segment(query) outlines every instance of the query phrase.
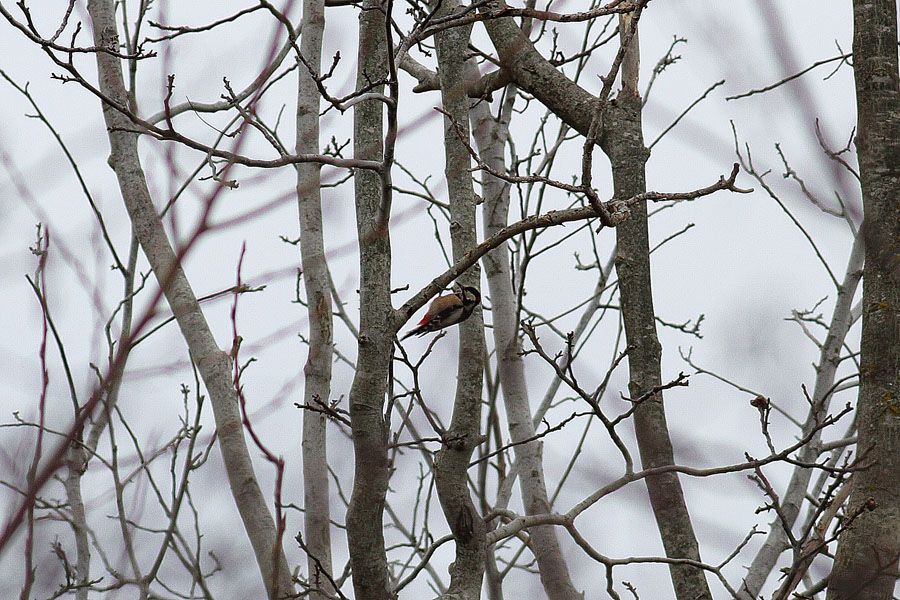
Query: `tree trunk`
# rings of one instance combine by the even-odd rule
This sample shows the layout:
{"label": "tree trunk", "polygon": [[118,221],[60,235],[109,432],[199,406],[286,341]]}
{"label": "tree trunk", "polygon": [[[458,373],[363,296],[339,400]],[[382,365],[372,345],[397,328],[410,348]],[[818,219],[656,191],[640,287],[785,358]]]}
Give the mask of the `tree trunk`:
{"label": "tree trunk", "polygon": [[[328,578],[319,572],[321,568],[332,574],[329,479],[327,457],[326,417],[321,411],[309,410],[329,401],[331,387],[333,330],[332,305],[328,269],[324,247],[321,196],[321,164],[309,162],[297,165],[297,192],[300,229],[301,262],[306,293],[309,328],[308,355],[304,371],[305,379],[302,446],[304,498],[305,542],[308,554],[307,561],[312,600],[323,600],[335,592]],[[299,68],[296,125],[296,154],[319,154],[319,118],[320,94],[312,75],[303,67]],[[308,64],[318,73],[321,68],[322,39],[325,25],[324,0],[304,0],[300,50]]]}
{"label": "tree trunk", "polygon": [[[435,460],[435,483],[442,509],[454,535],[456,546],[456,557],[450,568],[451,580],[446,597],[473,600],[479,599],[485,565],[485,522],[472,501],[468,486],[468,468],[472,453],[480,441],[480,423],[485,345],[482,312],[478,309],[459,327],[458,377],[453,414],[447,437]],[[444,116],[445,173],[449,195],[453,260],[457,261],[477,244],[474,191],[470,171],[471,157],[460,135],[469,140],[468,116],[469,103],[464,83],[466,78],[465,57],[471,26],[443,30],[435,36],[443,108],[449,114]],[[477,263],[456,280],[462,285],[480,287],[480,270]],[[437,12],[436,17],[445,16],[458,6],[457,2],[445,1]]]}
{"label": "tree trunk", "polygon": [[[181,267],[150,196],[137,148],[138,137],[129,118],[114,107],[104,104],[103,110],[111,147],[110,164],[116,174],[124,202],[140,245],[163,291],[209,394],[215,416],[217,435],[232,493],[254,551],[269,597],[274,598],[293,593],[292,578],[281,548],[276,551],[276,528],[255,475],[244,437],[237,395],[232,378],[232,359],[218,347],[195,295]],[[92,21],[94,42],[98,47],[119,49],[113,0],[90,0],[88,10]],[[124,107],[128,102],[119,58],[103,52],[96,52],[99,88],[109,98]]]}
{"label": "tree trunk", "polygon": [[874,504],[874,510],[862,512],[840,539],[828,588],[827,600],[889,600],[893,597],[900,554],[900,258],[900,113],[900,75],[898,71],[896,0],[855,0],[853,52],[858,115],[857,142],[864,208],[863,239],[865,244],[860,385],[858,404],[858,453],[872,466],[855,474],[848,510],[853,511],[868,503]]}
{"label": "tree trunk", "polygon": [[[357,229],[360,257],[360,320],[357,367],[350,392],[350,413],[354,451],[354,482],[346,522],[354,589],[357,598],[368,600],[389,600],[391,596],[383,529],[383,519],[388,480],[387,434],[383,414],[394,331],[390,289],[391,273],[391,246],[387,220],[382,218],[384,176],[370,170],[358,169],[354,174]],[[384,13],[379,0],[365,0],[359,18],[357,90],[385,76],[387,63]],[[383,156],[384,103],[380,100],[371,99],[354,104],[354,158],[380,161]],[[378,86],[371,92],[380,93],[384,86]]]}
{"label": "tree trunk", "polygon": [[[632,207],[630,218],[616,228],[617,252],[615,264],[620,286],[622,313],[628,347],[628,359],[630,375],[629,390],[632,398],[637,398],[661,384],[661,348],[656,331],[652,291],[646,201]],[[606,149],[612,164],[615,197],[623,200],[646,191],[645,165],[650,153],[643,145],[641,118],[641,99],[637,88],[639,51],[638,39],[636,31],[622,66],[623,88],[617,99],[619,118],[616,127],[606,127]],[[646,478],[652,508],[667,556],[700,561],[699,549],[677,473],[671,472]],[[662,392],[658,392],[636,408],[634,415],[635,430],[643,469],[675,464],[667,425]],[[677,598],[681,600],[712,599],[703,571],[688,565],[670,564],[670,571]],[[619,31],[627,29],[622,20]]]}
{"label": "tree trunk", "polygon": [[[497,365],[511,439],[516,445],[514,449],[520,480],[520,487],[525,513],[529,515],[549,513],[551,509],[544,477],[542,443],[538,440],[521,443],[535,436],[535,432],[524,373],[524,363],[520,354],[521,346],[516,319],[516,297],[512,287],[508,249],[505,244],[488,253],[484,259],[492,306],[493,332],[497,358]],[[547,525],[530,529],[530,548],[535,556],[545,593],[551,600],[583,598],[572,583],[568,568],[563,556],[554,526]],[[505,138],[486,103],[479,103],[473,110],[473,118],[477,124],[474,135],[482,160],[499,172],[507,171],[504,158]],[[508,183],[482,171],[483,214],[485,237],[490,237],[507,225],[509,206],[509,188]]]}
{"label": "tree trunk", "polygon": [[[632,217],[617,228],[618,256],[616,263],[619,276],[628,344],[633,347],[629,355],[632,396],[638,396],[660,383],[660,347],[656,334],[650,277],[646,207],[643,203],[632,209]],[[584,135],[589,135],[597,99],[568,78],[542,57],[510,18],[488,19],[485,26],[498,53],[502,67],[512,81],[534,96],[567,124]],[[605,111],[597,140],[612,162],[616,198],[624,199],[646,191],[644,166],[648,156],[643,144],[640,115],[640,98],[636,88],[636,53],[632,58],[630,91],[619,96],[617,109]],[[647,479],[647,484],[667,555],[699,560],[699,550],[677,476],[672,473]],[[636,428],[644,468],[673,463],[661,393],[635,413]],[[711,598],[702,570],[681,565],[671,565],[671,571],[679,599]],[[491,7],[500,8],[504,2],[495,0]]]}
{"label": "tree trunk", "polygon": [[[596,102],[595,96],[568,78],[539,53],[510,17],[485,20],[484,25],[498,54],[501,66],[512,82],[535,97],[565,123],[583,135],[587,135],[592,121]],[[610,113],[604,116],[604,126],[599,139],[599,144],[608,155],[603,132],[619,127],[617,113]],[[493,0],[487,7],[496,10],[506,5],[499,0]]]}

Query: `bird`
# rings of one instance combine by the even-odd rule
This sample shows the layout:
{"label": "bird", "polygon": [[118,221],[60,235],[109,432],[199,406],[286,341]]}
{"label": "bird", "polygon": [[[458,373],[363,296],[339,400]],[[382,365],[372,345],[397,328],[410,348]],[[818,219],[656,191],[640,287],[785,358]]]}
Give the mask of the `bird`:
{"label": "bird", "polygon": [[401,339],[402,340],[414,335],[422,335],[442,329],[459,323],[467,319],[481,302],[480,292],[476,288],[469,286],[462,286],[458,292],[440,296],[433,300],[424,316],[417,326],[406,333]]}

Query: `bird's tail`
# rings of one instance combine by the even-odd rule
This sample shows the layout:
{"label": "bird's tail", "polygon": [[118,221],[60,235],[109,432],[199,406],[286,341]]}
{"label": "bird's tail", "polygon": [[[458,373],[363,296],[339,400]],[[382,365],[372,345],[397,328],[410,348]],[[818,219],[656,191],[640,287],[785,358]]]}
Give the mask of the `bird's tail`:
{"label": "bird's tail", "polygon": [[410,330],[401,337],[400,342],[412,336],[417,335],[421,335],[427,332],[427,325],[422,325],[414,328]]}

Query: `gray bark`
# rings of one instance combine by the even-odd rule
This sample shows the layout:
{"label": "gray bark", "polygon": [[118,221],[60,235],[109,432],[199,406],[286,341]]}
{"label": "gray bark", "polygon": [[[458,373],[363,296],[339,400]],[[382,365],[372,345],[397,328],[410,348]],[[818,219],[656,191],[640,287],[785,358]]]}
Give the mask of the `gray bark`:
{"label": "gray bark", "polygon": [[[318,408],[320,402],[328,404],[331,390],[333,329],[332,302],[328,269],[324,247],[320,179],[321,164],[313,163],[297,164],[297,192],[300,228],[301,263],[306,294],[309,325],[308,355],[304,370],[304,406]],[[312,600],[322,600],[334,592],[330,579],[319,572],[322,568],[329,574],[333,573],[331,552],[329,479],[327,457],[326,417],[321,411],[305,410],[303,414],[302,458],[303,464],[305,536],[308,557],[307,561]],[[320,96],[316,83],[306,68],[299,71],[296,123],[296,154],[319,154],[319,118]],[[324,0],[304,0],[300,50],[308,64],[318,73],[321,68],[322,39],[325,25]]]}
{"label": "gray bark", "polygon": [[[483,388],[483,358],[486,353],[482,312],[477,308],[473,315],[459,326],[458,375],[453,414],[445,441],[435,460],[435,483],[442,509],[454,535],[456,546],[456,557],[450,568],[451,579],[449,589],[443,597],[475,600],[479,599],[485,567],[485,522],[472,501],[468,486],[468,468],[472,453],[480,441],[481,396]],[[477,245],[474,190],[470,173],[471,157],[460,135],[469,140],[468,114],[470,102],[466,94],[465,83],[467,69],[464,61],[471,27],[458,27],[442,31],[435,36],[443,108],[448,114],[444,116],[445,173],[449,195],[453,260],[457,261],[469,250]],[[480,288],[480,270],[477,263],[457,279],[460,284]],[[439,17],[450,13],[459,4],[445,1],[435,15]]]}
{"label": "gray bark", "polygon": [[[619,281],[623,319],[628,346],[629,390],[632,398],[636,398],[661,385],[661,347],[657,337],[652,292],[646,202],[633,206],[630,218],[616,228],[617,252],[615,263]],[[623,88],[617,99],[621,118],[616,127],[606,127],[607,150],[612,166],[615,198],[624,199],[646,191],[645,166],[650,152],[644,147],[641,123],[641,100],[637,84],[638,40],[635,34],[622,65]],[[645,478],[652,508],[667,557],[700,561],[699,548],[677,473],[671,472]],[[635,430],[643,469],[674,464],[673,450],[667,425],[662,393],[659,392],[636,408],[634,415]],[[688,565],[670,564],[670,573],[678,600],[712,599],[703,570]]]}
{"label": "gray bark", "polygon": [[850,512],[874,500],[875,510],[863,512],[840,538],[828,589],[827,600],[891,600],[900,556],[900,261],[900,86],[897,43],[897,9],[895,0],[855,0],[853,52],[858,117],[857,142],[864,209],[864,221],[861,231],[865,245],[860,383],[857,420],[858,428],[858,454],[864,454],[871,467],[854,474],[854,486],[848,506]]}
{"label": "gray bark", "polygon": [[[516,297],[512,287],[508,247],[504,244],[489,253],[483,258],[491,297],[494,342],[497,350],[497,365],[511,439],[516,445],[514,449],[523,503],[527,515],[551,513],[544,475],[541,441],[537,440],[522,444],[522,440],[534,438],[535,432],[525,379],[520,340],[518,333]],[[546,595],[552,599],[575,599],[583,597],[574,587],[554,527],[549,525],[532,528],[530,532],[530,547],[536,558],[541,579]],[[482,159],[498,172],[506,172],[504,157],[505,137],[486,104],[480,103],[473,109],[474,135]],[[485,236],[491,237],[507,225],[509,206],[509,185],[504,181],[483,171],[482,178],[482,191],[484,199],[483,215]]]}
{"label": "gray bark", "polygon": [[[592,122],[596,100],[595,96],[568,78],[542,56],[510,17],[486,20],[484,24],[500,59],[500,65],[511,81],[535,97],[561,120],[583,135],[587,135]],[[604,151],[608,150],[604,132],[619,127],[619,114],[611,110],[604,115],[603,127],[598,138],[598,143]],[[505,4],[499,0],[495,0],[490,4],[498,6]]]}
{"label": "gray bark", "polygon": [[[354,173],[357,231],[360,255],[360,319],[357,366],[350,392],[350,412],[355,461],[354,482],[346,522],[354,589],[357,598],[368,600],[389,600],[391,596],[383,530],[384,506],[388,483],[387,432],[383,416],[384,401],[387,390],[392,341],[395,330],[390,292],[391,270],[391,253],[388,221],[379,217],[384,199],[383,174],[361,169]],[[385,75],[387,62],[384,14],[379,0],[365,0],[359,19],[359,32],[357,89]],[[354,104],[354,158],[381,161],[383,154],[384,104],[379,100],[371,99]],[[371,91],[379,93],[382,87]]]}
{"label": "gray bark", "polygon": [[[125,205],[141,247],[164,293],[210,396],[217,428],[217,435],[232,493],[254,551],[269,598],[294,593],[291,577],[283,552],[277,547],[276,528],[255,475],[244,437],[237,396],[232,379],[232,362],[230,356],[218,347],[166,233],[151,199],[137,149],[137,136],[129,119],[115,108],[104,104],[103,110],[111,147],[109,162],[116,174]],[[96,46],[118,50],[119,44],[113,0],[91,0],[88,4]],[[119,58],[99,51],[96,55],[100,91],[124,107],[128,100]]]}

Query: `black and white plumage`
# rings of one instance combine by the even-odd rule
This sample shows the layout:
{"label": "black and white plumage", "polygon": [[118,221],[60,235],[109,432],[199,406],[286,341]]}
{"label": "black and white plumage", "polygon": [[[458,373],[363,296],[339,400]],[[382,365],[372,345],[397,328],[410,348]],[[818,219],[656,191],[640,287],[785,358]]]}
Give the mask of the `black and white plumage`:
{"label": "black and white plumage", "polygon": [[432,301],[425,315],[415,328],[406,333],[401,339],[405,339],[413,335],[422,335],[442,329],[460,323],[468,318],[474,311],[481,301],[480,293],[475,287],[465,286],[457,292],[441,296]]}

